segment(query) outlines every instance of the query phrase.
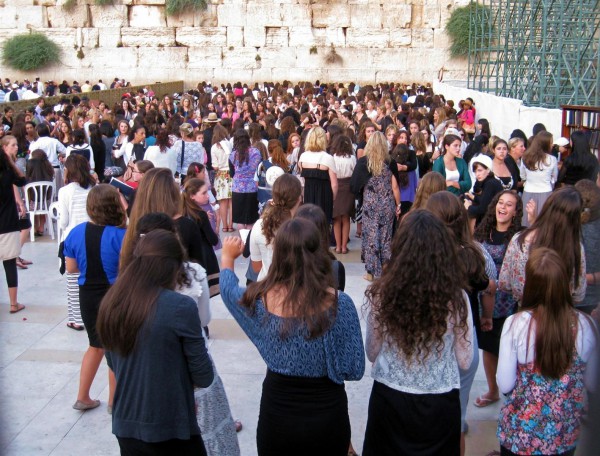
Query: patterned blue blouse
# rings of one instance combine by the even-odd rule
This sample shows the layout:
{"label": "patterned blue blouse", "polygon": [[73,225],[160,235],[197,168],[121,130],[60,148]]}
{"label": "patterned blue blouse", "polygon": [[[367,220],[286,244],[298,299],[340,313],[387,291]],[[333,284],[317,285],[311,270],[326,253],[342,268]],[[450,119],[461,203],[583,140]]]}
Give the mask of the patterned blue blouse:
{"label": "patterned blue blouse", "polygon": [[315,378],[328,376],[335,383],[342,384],[346,380],[360,380],[364,374],[365,364],[365,354],[358,315],[352,299],[341,291],[338,296],[338,314],[330,329],[320,337],[308,340],[304,336],[306,331],[299,327],[295,329],[283,340],[280,335],[282,324],[284,319],[266,311],[261,300],[257,300],[256,311],[252,316],[239,303],[246,289],[239,287],[237,275],[232,271],[224,268],[220,275],[220,288],[222,299],[230,312],[258,350],[270,370],[283,375]]}

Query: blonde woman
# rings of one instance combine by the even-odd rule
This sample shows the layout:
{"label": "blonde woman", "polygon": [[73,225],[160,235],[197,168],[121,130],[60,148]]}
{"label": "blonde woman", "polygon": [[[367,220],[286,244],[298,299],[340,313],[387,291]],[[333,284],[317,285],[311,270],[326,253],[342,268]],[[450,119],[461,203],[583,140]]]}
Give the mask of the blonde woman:
{"label": "blonde woman", "polygon": [[365,279],[370,281],[381,276],[384,264],[389,260],[391,253],[391,243],[394,219],[400,212],[400,192],[398,184],[389,167],[390,160],[388,150],[387,140],[381,132],[375,132],[370,138],[365,148],[365,156],[358,160],[351,179],[351,190],[363,204],[362,256],[365,261],[366,272]]}
{"label": "blonde woman", "polygon": [[298,164],[301,171],[301,176],[305,179],[304,194],[304,202],[314,204],[320,207],[324,211],[328,221],[332,221],[333,207],[333,203],[337,194],[338,186],[336,167],[333,157],[326,152],[327,146],[326,132],[320,127],[315,127],[311,129],[306,138],[304,152],[299,156]]}

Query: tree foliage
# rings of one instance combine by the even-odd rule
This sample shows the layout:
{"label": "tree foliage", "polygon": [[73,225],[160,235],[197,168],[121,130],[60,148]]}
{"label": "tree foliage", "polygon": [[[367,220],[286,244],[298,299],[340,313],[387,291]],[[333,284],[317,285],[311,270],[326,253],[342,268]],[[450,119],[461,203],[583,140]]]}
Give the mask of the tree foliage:
{"label": "tree foliage", "polygon": [[170,16],[187,11],[204,10],[207,8],[207,0],[166,0],[166,14]]}
{"label": "tree foliage", "polygon": [[60,50],[57,44],[44,35],[39,33],[33,33],[29,34],[21,34],[7,40],[4,45],[2,55],[2,59],[4,64],[14,69],[22,71],[29,71],[36,70],[58,61]]}
{"label": "tree foliage", "polygon": [[474,33],[476,28],[478,29],[478,34],[489,34],[491,31],[491,26],[489,22],[490,16],[490,12],[489,7],[481,5],[471,2],[469,5],[457,8],[453,11],[446,25],[446,31],[450,39],[450,53],[452,57],[466,57],[469,52],[469,33]]}

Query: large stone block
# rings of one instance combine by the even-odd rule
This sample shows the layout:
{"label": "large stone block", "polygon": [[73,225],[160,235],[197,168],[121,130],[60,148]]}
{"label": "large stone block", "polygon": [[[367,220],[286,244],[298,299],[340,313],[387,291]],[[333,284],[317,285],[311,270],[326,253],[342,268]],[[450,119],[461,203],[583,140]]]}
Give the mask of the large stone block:
{"label": "large stone block", "polygon": [[165,8],[161,6],[144,6],[140,5],[130,7],[129,26],[134,27],[148,28],[155,27],[166,27],[166,23]]}
{"label": "large stone block", "polygon": [[351,25],[350,12],[350,8],[344,7],[343,5],[327,4],[315,4],[312,8],[313,15],[312,22],[313,27],[348,27]]}
{"label": "large stone block", "polygon": [[128,9],[126,5],[110,5],[102,6],[90,5],[89,8],[92,19],[92,23],[94,27],[126,27],[129,25],[128,18]]}
{"label": "large stone block", "polygon": [[220,68],[222,65],[222,57],[224,53],[230,51],[225,51],[220,47],[189,47],[188,50],[188,68],[192,69],[201,68]]}
{"label": "large stone block", "polygon": [[372,68],[361,68],[359,72],[358,69],[334,68],[329,68],[325,70],[325,74],[323,78],[321,78],[321,82],[355,82],[360,84],[371,83],[375,80],[376,69]]}
{"label": "large stone block", "polygon": [[88,7],[87,5],[76,5],[67,11],[61,6],[51,7],[47,7],[48,26],[53,28],[57,27],[59,28],[91,26],[91,22]]}
{"label": "large stone block", "polygon": [[228,68],[244,70],[250,70],[261,66],[260,60],[256,60],[256,56],[260,54],[252,47],[246,47],[244,48],[236,49],[232,51],[227,50],[223,52],[222,68]]}
{"label": "large stone block", "polygon": [[247,47],[261,47],[265,45],[266,39],[266,31],[265,27],[261,26],[244,26],[244,45]]}
{"label": "large stone block", "polygon": [[268,47],[287,47],[289,42],[289,31],[288,27],[267,27],[266,30],[265,45]]}
{"label": "large stone block", "polygon": [[262,67],[294,67],[296,64],[296,53],[294,48],[285,47],[283,48],[274,48],[264,47],[259,50],[258,53],[262,59],[260,60]]}
{"label": "large stone block", "polygon": [[175,46],[175,28],[160,28],[122,27],[121,32],[121,43],[126,47],[138,46],[143,47],[159,47]]}
{"label": "large stone block", "polygon": [[99,46],[113,48],[117,47],[122,44],[121,39],[121,27],[100,27],[102,28],[97,28],[99,37]]}
{"label": "large stone block", "polygon": [[99,46],[99,30],[95,28],[78,28],[76,36],[77,36],[77,42],[78,46],[89,48],[94,48]]}
{"label": "large stone block", "polygon": [[391,3],[384,3],[382,7],[382,23],[383,27],[392,29],[397,28],[405,28],[410,27],[412,15],[412,9],[410,4],[395,4]]}
{"label": "large stone block", "polygon": [[207,5],[207,7],[205,10],[196,12],[194,15],[194,26],[199,27],[214,27],[218,26],[217,5]]}
{"label": "large stone block", "polygon": [[188,48],[182,47],[174,47],[152,48],[140,47],[138,50],[138,61],[140,66],[148,68],[157,67],[155,68],[170,69],[186,69],[188,62]]}
{"label": "large stone block", "polygon": [[310,26],[301,26],[297,27],[289,27],[289,47],[306,46],[310,46],[316,43],[316,40],[313,31],[314,29]]}
{"label": "large stone block", "polygon": [[204,27],[200,28],[194,27],[181,27],[176,29],[176,35],[175,37],[178,44],[186,46],[194,46],[198,47],[207,46],[225,46],[227,41],[226,34],[226,27]]}
{"label": "large stone block", "polygon": [[166,0],[133,0],[132,4],[137,5],[163,5],[163,7],[166,3]]}
{"label": "large stone block", "polygon": [[[254,69],[250,68],[245,69],[232,67],[233,68],[215,68],[212,72],[213,76],[211,79],[212,84],[222,83],[236,81],[243,81],[254,82],[252,74]],[[261,67],[259,71],[267,71],[267,69],[263,70]]]}
{"label": "large stone block", "polygon": [[76,29],[72,28],[40,28],[35,31],[45,35],[51,40],[61,47],[73,49],[73,46],[77,44],[76,37]]}
{"label": "large stone block", "polygon": [[293,27],[310,26],[312,21],[311,9],[309,5],[297,4],[282,4],[280,12],[281,15],[282,25]]}
{"label": "large stone block", "polygon": [[317,46],[329,46],[331,45],[341,47],[346,46],[347,40],[347,29],[342,27],[330,27],[328,28],[314,28],[313,30]]}
{"label": "large stone block", "polygon": [[409,28],[405,29],[394,29],[390,30],[390,35],[389,46],[393,48],[398,47],[406,46],[410,46],[412,41],[412,30]]}
{"label": "large stone block", "polygon": [[366,4],[362,5],[350,5],[351,23],[351,27],[366,28],[371,28],[378,29],[382,28],[382,7],[378,4]]}
{"label": "large stone block", "polygon": [[5,11],[8,8],[7,13],[10,22],[12,17],[12,27],[23,29],[30,28],[43,28],[48,27],[48,17],[46,7],[40,6],[18,6],[15,10],[10,7],[5,7]]}
{"label": "large stone block", "polygon": [[244,46],[244,28],[237,26],[231,26],[227,28],[226,35],[227,39],[226,41],[227,47],[237,47]]}
{"label": "large stone block", "polygon": [[347,46],[354,47],[369,47],[384,48],[389,46],[390,33],[389,29],[378,30],[367,28],[348,28],[346,40]]}
{"label": "large stone block", "polygon": [[432,29],[424,28],[416,29],[416,28],[412,30],[412,47],[417,48],[433,48],[434,44],[434,32]]}
{"label": "large stone block", "polygon": [[172,15],[166,15],[166,22],[168,27],[193,27],[195,20],[195,15],[190,12],[185,12]]}
{"label": "large stone block", "polygon": [[247,4],[246,25],[255,26],[270,26],[275,27],[283,25],[281,6],[280,4],[272,4],[268,6],[260,4]]}
{"label": "large stone block", "polygon": [[443,28],[439,28],[434,30],[433,45],[434,48],[444,49],[448,49],[450,45],[449,37]]}
{"label": "large stone block", "polygon": [[425,5],[423,11],[423,15],[422,26],[425,28],[440,28],[440,21],[441,13],[439,5]]}
{"label": "large stone block", "polygon": [[[316,53],[311,53],[311,48],[307,47],[295,47],[296,61],[294,67],[300,69],[305,73],[307,69],[311,69],[310,74],[312,74],[312,70],[318,69],[327,66],[324,59],[330,48],[324,47],[319,47],[316,49]],[[295,79],[303,79],[301,76]]]}
{"label": "large stone block", "polygon": [[408,57],[409,53],[408,49],[386,49],[373,49],[369,50],[369,66],[378,70],[389,70],[402,69],[413,64],[424,64],[420,59],[413,59],[413,62],[410,62]]}
{"label": "large stone block", "polygon": [[246,12],[247,12],[245,4],[223,4],[217,6],[217,10],[218,26],[242,26],[246,25]]}

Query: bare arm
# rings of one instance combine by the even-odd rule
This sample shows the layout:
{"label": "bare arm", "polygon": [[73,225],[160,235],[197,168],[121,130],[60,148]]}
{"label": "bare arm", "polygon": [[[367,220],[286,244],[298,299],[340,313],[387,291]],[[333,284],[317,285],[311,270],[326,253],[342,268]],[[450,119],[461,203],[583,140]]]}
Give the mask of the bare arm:
{"label": "bare arm", "polygon": [[329,174],[333,196],[334,201],[335,200],[337,195],[338,188],[338,184],[337,175],[333,169],[329,167]]}

